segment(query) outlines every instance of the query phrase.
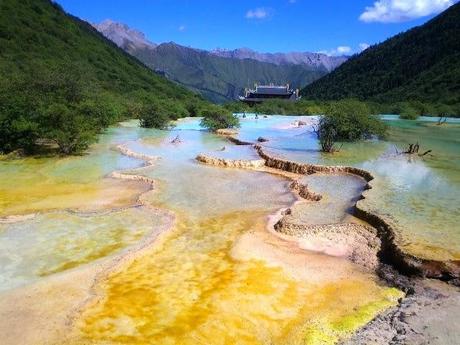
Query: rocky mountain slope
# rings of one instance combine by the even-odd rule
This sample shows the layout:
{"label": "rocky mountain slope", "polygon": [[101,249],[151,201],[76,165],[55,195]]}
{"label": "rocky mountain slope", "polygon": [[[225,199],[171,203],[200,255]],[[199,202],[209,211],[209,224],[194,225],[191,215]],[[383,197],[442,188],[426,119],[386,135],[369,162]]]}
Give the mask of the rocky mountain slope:
{"label": "rocky mountain slope", "polygon": [[257,52],[248,48],[241,48],[233,50],[217,49],[210,51],[215,55],[223,57],[242,59],[253,59],[258,61],[271,63],[279,65],[288,64],[293,64],[304,65],[319,69],[324,68],[330,72],[339,66],[349,58],[345,56],[330,56],[321,53],[301,52],[277,53],[263,53]]}
{"label": "rocky mountain slope", "polygon": [[97,28],[97,30],[103,33],[108,39],[112,41],[116,44],[121,48],[127,50],[132,49],[151,48],[153,49],[158,45],[146,39],[145,35],[141,32],[130,28],[124,24],[115,22],[111,20],[106,20],[98,24],[92,25]]}

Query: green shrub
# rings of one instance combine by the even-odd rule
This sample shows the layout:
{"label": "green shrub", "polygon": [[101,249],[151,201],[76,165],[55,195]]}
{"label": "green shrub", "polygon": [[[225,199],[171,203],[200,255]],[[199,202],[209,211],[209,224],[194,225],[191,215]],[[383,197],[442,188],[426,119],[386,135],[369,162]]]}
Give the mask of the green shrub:
{"label": "green shrub", "polygon": [[190,113],[189,112],[186,108],[187,107],[181,104],[182,103],[174,102],[167,102],[164,106],[167,110],[168,115],[171,120],[176,120],[180,118],[187,117],[188,117]]}
{"label": "green shrub", "polygon": [[404,104],[399,113],[401,119],[412,120],[416,120],[419,116],[420,113],[412,106],[409,104]]}
{"label": "green shrub", "polygon": [[321,147],[321,151],[331,153],[335,150],[334,148],[336,140],[337,134],[337,130],[335,125],[334,118],[326,115],[321,117],[317,129],[317,134]]}
{"label": "green shrub", "polygon": [[203,118],[200,125],[203,127],[213,131],[220,129],[232,128],[236,128],[240,126],[238,118],[232,114],[232,112],[228,110],[223,107],[217,106],[209,106],[202,111]]}
{"label": "green shrub", "polygon": [[455,110],[451,107],[447,105],[439,105],[435,111],[434,114],[440,117],[455,117],[456,115]]}
{"label": "green shrub", "polygon": [[318,104],[313,103],[311,104],[307,104],[303,112],[304,115],[319,115],[323,114],[324,110],[324,107],[323,107]]}
{"label": "green shrub", "polygon": [[144,106],[143,105],[139,111],[139,115],[140,123],[142,127],[151,128],[163,129],[167,128],[171,120],[166,109],[165,105],[160,102],[152,102]]}
{"label": "green shrub", "polygon": [[98,127],[93,119],[82,114],[80,109],[68,106],[64,104],[53,104],[46,109],[41,117],[41,130],[42,128],[41,138],[52,141],[57,144],[59,148],[59,152],[66,155],[71,154],[78,153],[88,148],[90,144],[96,141],[98,131]]}
{"label": "green shrub", "polygon": [[365,103],[353,100],[344,100],[342,101],[332,102],[325,106],[324,124],[330,129],[329,132],[334,130],[334,140],[355,141],[370,137],[374,135],[382,137],[386,134],[386,125],[378,117],[370,115],[370,109]]}

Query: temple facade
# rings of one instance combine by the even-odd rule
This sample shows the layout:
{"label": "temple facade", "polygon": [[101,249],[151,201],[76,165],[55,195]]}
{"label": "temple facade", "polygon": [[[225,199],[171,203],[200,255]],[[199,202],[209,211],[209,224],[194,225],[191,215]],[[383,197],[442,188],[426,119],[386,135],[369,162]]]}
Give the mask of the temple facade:
{"label": "temple facade", "polygon": [[299,93],[298,89],[294,90],[290,88],[289,84],[281,86],[273,85],[274,84],[266,85],[258,85],[256,84],[254,89],[245,89],[244,96],[239,97],[240,101],[250,104],[260,103],[267,100],[274,99],[281,99],[289,101],[296,101],[300,99]]}

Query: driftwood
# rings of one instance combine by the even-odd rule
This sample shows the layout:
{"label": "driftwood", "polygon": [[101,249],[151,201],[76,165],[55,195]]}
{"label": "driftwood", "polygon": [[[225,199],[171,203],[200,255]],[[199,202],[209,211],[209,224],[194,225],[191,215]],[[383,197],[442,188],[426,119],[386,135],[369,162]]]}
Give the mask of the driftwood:
{"label": "driftwood", "polygon": [[319,127],[319,125],[313,125],[312,128],[313,131],[316,135],[318,139],[320,138]]}
{"label": "driftwood", "polygon": [[397,155],[406,154],[411,155],[416,154],[420,157],[423,157],[427,155],[432,155],[432,150],[430,149],[422,153],[419,153],[420,147],[420,146],[418,142],[415,144],[409,144],[408,148],[404,151],[399,151],[397,147],[395,146],[394,145],[395,149]]}
{"label": "driftwood", "polygon": [[411,154],[418,153],[420,147],[418,143],[418,142],[415,144],[409,144],[409,146],[407,150],[402,153],[406,154]]}
{"label": "driftwood", "polygon": [[437,125],[441,125],[447,122],[447,117],[441,116],[440,116],[438,121],[437,124]]}
{"label": "driftwood", "polygon": [[182,142],[179,135],[178,135],[170,142],[173,144],[177,144]]}
{"label": "driftwood", "polygon": [[426,151],[422,154],[419,154],[419,156],[423,157],[424,156],[431,153],[433,151],[431,149]]}

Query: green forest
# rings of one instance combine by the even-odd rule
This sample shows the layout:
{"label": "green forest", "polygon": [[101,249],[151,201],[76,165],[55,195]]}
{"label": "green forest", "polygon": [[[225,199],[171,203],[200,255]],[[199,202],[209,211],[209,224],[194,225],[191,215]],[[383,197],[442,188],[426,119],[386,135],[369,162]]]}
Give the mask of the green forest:
{"label": "green forest", "polygon": [[442,116],[459,116],[460,109],[460,4],[455,5],[424,25],[398,35],[355,56],[331,73],[303,89],[301,102],[268,101],[251,108],[239,102],[226,103],[223,108],[210,104],[197,94],[156,74],[141,62],[119,48],[86,22],[65,13],[58,4],[47,0],[1,0],[0,8],[0,153],[6,154],[18,150],[26,154],[47,153],[73,154],[82,152],[97,139],[97,135],[110,125],[127,118],[138,118],[144,127],[166,128],[173,119],[207,113],[211,119],[206,127],[213,129],[222,118],[227,122],[229,112],[254,112],[266,114],[324,114],[337,99],[364,103],[371,114],[385,113],[400,114],[403,118],[414,119],[421,115]]}
{"label": "green forest", "polygon": [[151,113],[153,104],[160,104],[163,112],[167,109],[165,116],[172,119],[196,114],[197,108],[209,106],[201,97],[155,74],[135,58],[130,56],[100,34],[89,24],[65,13],[58,5],[47,0],[1,0],[0,5],[0,102],[0,154],[20,149],[26,153],[35,153],[45,149],[53,149],[62,154],[79,153],[96,140],[98,133],[111,124],[126,118],[141,118]]}
{"label": "green forest", "polygon": [[429,114],[434,113],[441,113],[451,115],[460,115],[460,4],[456,4],[430,21],[423,25],[397,35],[380,44],[370,47],[361,54],[354,56],[330,74],[309,85],[302,90],[302,95],[309,100],[333,100],[347,98],[354,98],[364,101],[371,101],[406,108],[408,113],[422,106],[421,112]]}
{"label": "green forest", "polygon": [[458,117],[460,112],[455,112],[454,108],[440,103],[432,103],[416,101],[390,102],[386,103],[373,101],[364,101],[354,98],[345,98],[336,100],[312,100],[302,99],[297,102],[293,102],[282,100],[270,100],[253,106],[249,106],[240,102],[230,102],[225,104],[224,108],[237,113],[244,113],[242,112],[274,115],[322,115],[327,113],[328,109],[341,101],[356,104],[365,105],[369,114],[377,115],[378,114],[396,114],[406,119],[415,119],[422,116]]}

